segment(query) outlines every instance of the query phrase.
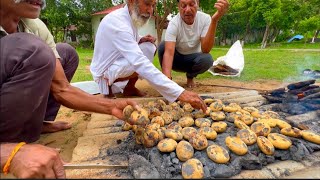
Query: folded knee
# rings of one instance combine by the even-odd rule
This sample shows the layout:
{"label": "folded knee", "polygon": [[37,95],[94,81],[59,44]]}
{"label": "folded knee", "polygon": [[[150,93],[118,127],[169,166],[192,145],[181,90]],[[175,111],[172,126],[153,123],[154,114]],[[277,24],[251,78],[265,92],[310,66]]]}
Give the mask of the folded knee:
{"label": "folded knee", "polygon": [[69,44],[67,43],[57,43],[56,48],[58,52],[62,59],[69,60],[67,61],[72,61],[72,63],[74,63],[78,64],[79,62],[79,57],[76,51],[76,49]]}
{"label": "folded knee", "polygon": [[12,60],[17,61],[25,61],[25,64],[30,64],[34,69],[41,68],[46,68],[53,72],[55,67],[55,59],[56,59],[52,50],[43,40],[36,36],[32,34],[24,33],[15,33],[8,35],[1,39],[1,44],[4,46],[0,47],[5,49],[2,56],[8,61]]}
{"label": "folded knee", "polygon": [[210,68],[213,64],[213,59],[211,55],[209,54],[203,54],[201,58],[201,61],[204,66],[208,68]]}

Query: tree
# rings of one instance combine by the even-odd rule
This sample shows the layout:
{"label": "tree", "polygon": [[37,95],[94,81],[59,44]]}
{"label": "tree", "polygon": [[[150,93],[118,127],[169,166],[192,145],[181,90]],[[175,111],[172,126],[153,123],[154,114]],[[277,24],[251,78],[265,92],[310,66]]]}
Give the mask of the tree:
{"label": "tree", "polygon": [[67,30],[67,27],[74,24],[77,28],[76,34],[81,37],[85,37],[88,41],[92,41],[92,35],[91,14],[104,9],[112,6],[111,0],[79,0],[75,1],[65,0],[47,0],[47,6],[40,18],[46,21],[49,29],[52,33],[55,38],[56,43],[58,40],[58,33],[63,30],[63,36],[62,40],[65,41],[66,34]]}
{"label": "tree", "polygon": [[307,19],[300,21],[299,26],[300,30],[303,32],[304,32],[306,38],[306,42],[308,40],[307,35],[308,33],[315,32],[314,37],[313,35],[313,40],[311,42],[315,43],[314,42],[314,40],[318,34],[319,34],[320,24],[320,15],[316,15],[314,16],[313,16]]}
{"label": "tree", "polygon": [[[294,34],[300,33],[310,37],[316,38],[320,32],[319,21],[320,7],[319,9],[320,0],[229,0],[230,4],[228,13],[223,16],[218,25],[216,35],[219,39],[215,42],[226,44],[227,39],[233,41],[240,39],[248,42],[250,35],[255,34],[255,41],[261,41],[261,48],[265,48],[268,43],[275,42],[281,33],[279,40],[283,40]],[[69,25],[74,25],[78,28],[74,32],[80,37],[86,37],[87,40],[92,43],[92,33],[91,14],[124,2],[121,0],[78,0],[74,1],[66,0],[47,0],[47,7],[42,14],[40,18],[46,22],[56,41],[60,40],[65,41]],[[154,10],[154,15],[157,31],[158,44],[161,41],[163,30],[168,22],[167,19],[168,15],[175,15],[178,13],[177,0],[158,0]],[[212,16],[216,11],[213,4],[217,1],[209,0],[200,0],[200,9],[204,12]]]}
{"label": "tree", "polygon": [[282,13],[281,8],[282,4],[280,0],[253,0],[252,3],[252,7],[251,5],[250,10],[252,13],[250,20],[253,25],[258,27],[265,26],[265,30],[263,38],[261,45],[261,49],[266,47],[270,32],[271,28],[278,22],[280,18]]}
{"label": "tree", "polygon": [[89,41],[93,41],[92,38],[92,30],[91,15],[96,12],[104,10],[104,9],[112,7],[113,5],[111,0],[79,0],[79,5],[78,18],[77,29],[78,27],[77,33],[82,36],[86,37]]}
{"label": "tree", "polygon": [[168,15],[172,14],[176,14],[178,10],[177,9],[177,1],[175,0],[158,0],[155,8],[154,9],[155,23],[156,23],[158,46],[160,42],[161,42],[163,30],[168,20],[167,19]]}
{"label": "tree", "polygon": [[67,17],[73,13],[73,8],[69,1],[63,0],[59,1],[55,0],[47,0],[47,4],[46,8],[42,14],[41,15],[41,19],[42,19],[46,22],[49,29],[53,35],[57,43],[58,39],[58,35],[59,31],[63,30],[64,34],[63,35],[63,39],[65,36],[65,31],[67,27],[71,24],[72,24],[72,18]]}
{"label": "tree", "polygon": [[317,38],[318,35],[320,30],[320,7],[319,9],[320,0],[305,0],[301,2],[300,3],[301,10],[299,12],[300,14],[303,13],[303,15],[296,24],[296,31],[305,35],[306,41],[308,40],[308,34],[312,34],[312,41],[310,42],[314,43],[314,39]]}

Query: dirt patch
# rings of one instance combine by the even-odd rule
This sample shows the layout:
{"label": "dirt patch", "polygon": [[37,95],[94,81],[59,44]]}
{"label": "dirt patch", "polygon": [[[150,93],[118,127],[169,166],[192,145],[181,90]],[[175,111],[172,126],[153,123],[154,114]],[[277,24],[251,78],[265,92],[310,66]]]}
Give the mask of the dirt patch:
{"label": "dirt patch", "polygon": [[91,113],[78,111],[73,110],[62,106],[59,111],[56,121],[64,121],[69,122],[72,126],[72,128],[70,129],[54,133],[42,134],[40,138],[36,143],[37,143],[48,146],[49,147],[55,148],[60,150],[60,154],[63,160],[67,162],[71,162],[73,150],[77,144],[77,142],[78,138],[82,136],[84,130],[85,130],[90,119]]}
{"label": "dirt patch", "polygon": [[[71,162],[73,150],[77,143],[78,138],[82,136],[84,130],[86,129],[88,121],[90,120],[91,113],[72,110],[68,108],[62,106],[55,121],[66,121],[72,124],[72,128],[68,130],[63,131],[49,134],[42,134],[40,140],[36,142],[47,146],[60,149],[60,154],[64,161]],[[186,79],[182,77],[177,77],[173,79],[181,86],[189,90],[196,92],[200,94],[211,93],[230,92],[244,90],[256,90],[260,92],[275,89],[281,87],[285,87],[285,84],[283,82],[275,81],[268,81],[242,82],[230,79],[224,79],[196,80],[197,87],[193,88],[186,88]],[[147,97],[160,97],[161,95],[155,89],[151,87],[147,81],[143,80],[139,80],[136,87],[143,91],[148,93]]]}
{"label": "dirt patch", "polygon": [[[245,90],[256,90],[260,92],[268,90],[270,90],[281,87],[286,85],[282,82],[278,81],[267,81],[263,80],[252,82],[243,82],[230,79],[211,79],[199,80],[195,80],[196,84],[196,87],[192,88],[187,88],[186,85],[186,78],[181,77],[177,77],[173,79],[178,84],[188,90],[196,92],[200,94],[210,93],[214,93],[229,92]],[[141,90],[142,90],[148,93],[148,97],[155,97],[162,96],[155,89],[150,86],[146,80],[142,80],[137,83],[137,87]]]}

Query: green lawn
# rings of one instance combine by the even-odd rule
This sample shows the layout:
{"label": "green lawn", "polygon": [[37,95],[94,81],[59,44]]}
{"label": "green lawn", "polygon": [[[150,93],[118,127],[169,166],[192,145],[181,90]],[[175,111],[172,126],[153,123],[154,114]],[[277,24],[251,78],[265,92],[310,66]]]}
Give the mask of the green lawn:
{"label": "green lawn", "polygon": [[91,74],[89,68],[93,54],[93,50],[89,49],[77,49],[77,50],[79,57],[79,65],[72,80],[72,82],[87,81],[92,81],[93,79]]}
{"label": "green lawn", "polygon": [[[243,49],[245,61],[245,65],[240,77],[233,77],[230,79],[235,79],[241,81],[251,81],[263,79],[264,80],[275,80],[287,82],[292,82],[307,79],[300,75],[304,69],[320,70],[320,51],[308,51],[308,49],[320,49],[320,47],[314,48],[312,47],[320,46],[320,43],[312,44],[307,44],[307,49],[301,48],[299,43],[293,43],[289,48],[285,42],[276,48],[280,49],[268,48],[263,50],[259,49],[245,48]],[[73,82],[92,80],[92,77],[89,70],[89,67],[93,53],[93,50],[83,49],[77,49],[80,59],[80,63],[78,68],[72,81]],[[229,48],[229,47],[222,48],[218,47],[213,49],[211,53],[214,59],[215,59],[226,54]],[[208,71],[207,72],[196,77],[199,79],[214,78],[231,78],[229,77],[212,76]],[[160,67],[157,55],[154,60],[154,64],[159,70]],[[173,76],[185,76],[184,73],[173,72]],[[288,50],[290,49],[302,49],[300,50]]]}
{"label": "green lawn", "polygon": [[[301,40],[302,41],[293,41],[289,43],[288,42],[274,43],[268,46],[267,45],[267,49],[320,49],[320,43],[305,43],[305,42]],[[260,49],[261,45],[262,44],[246,44],[245,43],[244,48],[251,48]]]}

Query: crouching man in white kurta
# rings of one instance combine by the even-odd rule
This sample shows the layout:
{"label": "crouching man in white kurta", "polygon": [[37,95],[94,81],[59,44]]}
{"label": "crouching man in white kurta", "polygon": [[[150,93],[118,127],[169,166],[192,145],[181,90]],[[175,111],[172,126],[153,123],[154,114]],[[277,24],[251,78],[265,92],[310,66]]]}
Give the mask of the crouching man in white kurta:
{"label": "crouching man in white kurta", "polygon": [[[135,64],[141,64],[144,59],[148,59],[152,64],[156,50],[155,42],[155,38],[150,35],[142,37],[138,34],[138,28],[146,24],[151,16],[151,14],[144,9],[144,13],[140,12],[139,4],[135,2],[133,10],[129,11],[128,6],[119,9],[107,15],[101,22],[97,32],[93,60],[90,69],[94,79],[97,83],[100,89],[101,94],[110,97],[114,97],[114,93],[122,93],[126,96],[143,96],[147,94],[135,88],[135,84],[138,78],[144,78],[138,75]],[[148,2],[151,4],[152,1]]]}
{"label": "crouching man in white kurta", "polygon": [[[102,94],[109,97],[113,97],[115,93],[122,93],[126,96],[143,96],[147,94],[135,88],[135,84],[138,78],[134,68],[126,58],[122,57],[112,63],[104,72],[103,75],[104,76],[94,77],[95,83],[96,81]],[[149,42],[144,42],[139,44],[140,49],[145,56],[149,59],[152,64],[154,57],[157,48],[153,43]],[[145,40],[145,37],[141,38]]]}
{"label": "crouching man in white kurta", "polygon": [[114,11],[104,17],[100,23],[96,36],[95,41],[94,53],[90,69],[94,79],[99,85],[102,94],[107,95],[111,95],[116,92],[121,92],[125,95],[142,96],[146,94],[136,88],[135,84],[138,78],[143,78],[165,98],[170,102],[178,100],[189,103],[195,108],[205,111],[207,107],[198,94],[186,90],[167,77],[152,64],[152,62],[156,49],[154,44],[155,40],[151,35],[140,37],[138,33],[138,28],[147,23],[153,13],[153,9],[156,4],[156,0],[127,0],[127,3],[124,7]]}

